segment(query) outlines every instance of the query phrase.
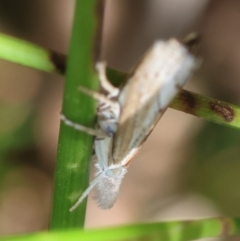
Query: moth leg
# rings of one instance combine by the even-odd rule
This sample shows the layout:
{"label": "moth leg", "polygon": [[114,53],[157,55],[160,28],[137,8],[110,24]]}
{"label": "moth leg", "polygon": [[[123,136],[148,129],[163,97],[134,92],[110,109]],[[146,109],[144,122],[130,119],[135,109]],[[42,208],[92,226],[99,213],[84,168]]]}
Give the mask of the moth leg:
{"label": "moth leg", "polygon": [[108,98],[110,98],[117,97],[119,93],[119,89],[113,86],[107,78],[106,71],[106,62],[97,62],[96,65],[96,69],[98,73],[98,75],[100,82],[102,88],[107,92],[108,92]]}
{"label": "moth leg", "polygon": [[89,185],[89,187],[85,190],[77,201],[69,210],[70,212],[74,211],[87,196],[90,192],[92,190],[102,177],[102,175],[105,173],[104,172],[100,173],[98,176],[97,175],[94,179]]}
{"label": "moth leg", "polygon": [[78,90],[91,97],[98,101],[98,102],[103,103],[103,104],[114,108],[116,104],[116,102],[112,100],[110,100],[108,96],[105,96],[105,95],[88,89],[82,86],[80,86],[79,85]]}
{"label": "moth leg", "polygon": [[[120,107],[118,102],[115,101],[110,99],[106,96],[105,95],[88,89],[82,86],[79,86],[78,89],[87,95],[91,96],[93,98],[99,102],[97,110],[98,120],[102,122],[116,122],[116,116],[118,116],[120,111]],[[114,117],[109,116],[111,113],[113,116]],[[107,113],[107,117],[106,115]]]}
{"label": "moth leg", "polygon": [[91,135],[104,138],[109,137],[107,134],[102,131],[97,129],[93,129],[82,125],[74,122],[68,119],[65,115],[61,114],[60,113],[60,118],[65,124],[66,125],[71,127],[75,129],[86,133]]}

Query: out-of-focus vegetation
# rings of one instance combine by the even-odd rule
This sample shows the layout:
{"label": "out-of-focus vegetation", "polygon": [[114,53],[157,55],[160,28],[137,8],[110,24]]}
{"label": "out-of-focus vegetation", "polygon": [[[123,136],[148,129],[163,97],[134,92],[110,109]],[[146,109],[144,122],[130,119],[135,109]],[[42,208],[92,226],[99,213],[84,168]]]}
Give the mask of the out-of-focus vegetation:
{"label": "out-of-focus vegetation", "polygon": [[[165,115],[139,155],[129,169],[129,173],[123,184],[121,198],[110,212],[102,212],[96,208],[94,203],[90,200],[86,226],[112,225],[118,223],[138,222],[143,220],[182,219],[190,219],[214,215],[239,216],[240,212],[239,207],[240,192],[238,188],[239,178],[239,131],[200,120],[189,115],[168,111]],[[45,74],[1,61],[0,66],[0,175],[1,198],[0,213],[0,235],[33,231],[47,228],[50,214],[51,189],[56,151],[62,95],[62,77],[52,74]],[[130,1],[121,0],[117,1],[107,1],[103,48],[103,55],[110,66],[127,72],[135,63],[149,45],[157,38],[182,37],[192,29],[200,31],[202,36],[200,52],[203,57],[203,65],[187,89],[238,105],[239,101],[239,40],[237,27],[239,12],[239,3],[235,1],[204,1],[200,3],[189,1]],[[74,6],[74,1],[55,0],[49,1],[40,1],[22,0],[21,3],[13,0],[1,0],[0,5],[1,31],[60,52],[67,53]],[[188,6],[191,11],[184,12],[185,7],[180,6]]]}

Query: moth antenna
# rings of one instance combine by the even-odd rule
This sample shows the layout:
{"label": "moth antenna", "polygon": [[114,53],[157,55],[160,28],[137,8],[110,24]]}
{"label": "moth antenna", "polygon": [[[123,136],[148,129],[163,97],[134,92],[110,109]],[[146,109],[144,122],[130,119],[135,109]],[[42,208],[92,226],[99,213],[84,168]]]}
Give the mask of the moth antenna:
{"label": "moth antenna", "polygon": [[117,97],[119,93],[119,89],[113,86],[108,79],[106,73],[106,62],[101,61],[96,63],[95,67],[98,73],[99,80],[102,88],[107,92],[108,92],[108,98]]}
{"label": "moth antenna", "polygon": [[96,129],[94,129],[87,127],[84,126],[74,122],[68,119],[65,115],[61,113],[60,115],[60,119],[64,122],[64,124],[71,127],[75,129],[86,133],[91,135],[104,138],[109,137],[107,134],[100,130]]}
{"label": "moth antenna", "polygon": [[100,173],[98,176],[97,175],[94,179],[89,185],[89,187],[85,190],[77,201],[69,210],[70,212],[74,211],[87,196],[90,192],[96,185],[102,177],[102,175],[105,173],[104,172]]}

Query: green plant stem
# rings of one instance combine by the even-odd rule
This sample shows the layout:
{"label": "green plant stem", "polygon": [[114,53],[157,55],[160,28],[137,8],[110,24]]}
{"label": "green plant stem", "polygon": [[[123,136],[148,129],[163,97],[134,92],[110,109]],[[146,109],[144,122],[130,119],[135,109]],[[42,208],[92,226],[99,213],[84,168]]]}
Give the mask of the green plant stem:
{"label": "green plant stem", "polygon": [[214,218],[212,219],[207,219],[191,221],[180,221],[156,223],[140,224],[105,229],[91,230],[72,230],[56,232],[31,234],[15,237],[2,238],[1,241],[49,241],[47,240],[56,241],[63,241],[67,240],[76,241],[82,240],[87,241],[110,241],[133,240],[144,240],[153,241],[157,240],[170,241],[187,241],[205,238],[218,237],[226,237],[240,234],[239,219],[221,218]]}
{"label": "green plant stem", "polygon": [[[86,200],[73,212],[69,212],[69,208],[74,204],[84,190],[87,188],[89,176],[89,163],[92,153],[92,137],[87,134],[76,130],[61,123],[55,173],[54,189],[51,220],[50,225],[50,229],[64,229],[76,227],[83,227],[84,225],[86,206]],[[63,101],[62,112],[73,121],[78,122],[86,126],[93,127],[95,116],[95,109],[94,100],[79,92],[77,86],[81,85],[91,89],[97,89],[97,79],[95,75],[92,56],[93,42],[96,22],[95,19],[95,6],[96,0],[76,0],[75,8],[75,12],[67,67]]]}
{"label": "green plant stem", "polygon": [[[62,74],[64,74],[67,56],[57,52],[48,50],[41,47],[16,38],[10,37],[0,33],[0,59],[2,59],[22,65],[42,71],[49,72],[56,72]],[[231,127],[240,128],[240,108],[231,104],[206,97],[200,95],[186,90],[183,90],[173,101],[170,107],[180,111],[188,113],[205,119],[219,124],[223,124]],[[108,75],[111,81],[117,86],[126,78],[126,74],[112,69],[108,69]]]}

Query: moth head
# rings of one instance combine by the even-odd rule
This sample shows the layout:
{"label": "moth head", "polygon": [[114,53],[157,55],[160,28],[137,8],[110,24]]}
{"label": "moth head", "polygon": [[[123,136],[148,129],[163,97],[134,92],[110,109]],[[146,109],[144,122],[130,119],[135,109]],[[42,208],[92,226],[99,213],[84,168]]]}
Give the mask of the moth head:
{"label": "moth head", "polygon": [[108,169],[104,171],[104,174],[97,184],[96,187],[96,194],[94,198],[102,209],[110,209],[114,204],[117,198],[122,180],[127,171],[125,167],[121,166],[118,166],[114,167],[114,165],[113,165],[108,168]]}
{"label": "moth head", "polygon": [[106,177],[110,178],[111,179],[116,179],[114,180],[122,179],[122,178],[125,174],[126,173],[126,169],[122,166],[112,167],[110,166],[105,172]]}

